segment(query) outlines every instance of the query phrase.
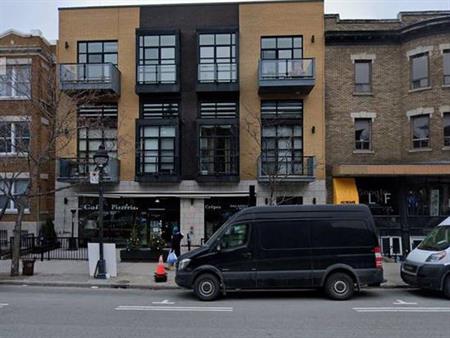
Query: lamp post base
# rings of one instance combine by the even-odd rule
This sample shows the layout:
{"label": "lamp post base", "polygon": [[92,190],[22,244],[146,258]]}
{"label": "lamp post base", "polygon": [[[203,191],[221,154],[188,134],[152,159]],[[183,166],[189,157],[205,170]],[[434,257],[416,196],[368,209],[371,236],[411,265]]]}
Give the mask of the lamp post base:
{"label": "lamp post base", "polygon": [[72,251],[77,250],[78,250],[78,248],[76,238],[72,237],[70,238],[69,239],[69,245],[68,250]]}
{"label": "lamp post base", "polygon": [[97,263],[96,269],[96,273],[94,274],[94,278],[99,279],[107,279],[106,274],[106,264],[104,259],[102,260],[99,259]]}

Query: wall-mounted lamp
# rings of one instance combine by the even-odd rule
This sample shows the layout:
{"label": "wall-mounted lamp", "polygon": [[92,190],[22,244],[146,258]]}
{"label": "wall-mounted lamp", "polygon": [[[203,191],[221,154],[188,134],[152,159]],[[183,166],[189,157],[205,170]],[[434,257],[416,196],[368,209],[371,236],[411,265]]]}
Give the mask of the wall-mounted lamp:
{"label": "wall-mounted lamp", "polygon": [[315,35],[312,35],[311,38],[311,43],[314,43],[315,41]]}
{"label": "wall-mounted lamp", "polygon": [[311,133],[314,134],[315,134],[316,129],[314,125],[311,129]]}
{"label": "wall-mounted lamp", "polygon": [[66,40],[64,44],[66,50],[67,49],[69,48],[69,44]]}

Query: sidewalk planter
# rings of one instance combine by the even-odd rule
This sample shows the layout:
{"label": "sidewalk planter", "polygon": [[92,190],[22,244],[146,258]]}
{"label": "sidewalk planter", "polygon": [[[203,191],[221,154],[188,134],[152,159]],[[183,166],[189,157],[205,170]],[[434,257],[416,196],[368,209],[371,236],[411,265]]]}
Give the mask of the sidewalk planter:
{"label": "sidewalk planter", "polygon": [[35,260],[34,258],[32,259],[22,259],[22,274],[28,276],[32,276],[34,273],[34,266]]}
{"label": "sidewalk planter", "polygon": [[121,262],[158,262],[160,254],[162,255],[165,262],[166,260],[170,249],[163,249],[161,253],[161,251],[156,252],[148,248],[143,248],[139,249],[125,249],[120,251],[120,256]]}

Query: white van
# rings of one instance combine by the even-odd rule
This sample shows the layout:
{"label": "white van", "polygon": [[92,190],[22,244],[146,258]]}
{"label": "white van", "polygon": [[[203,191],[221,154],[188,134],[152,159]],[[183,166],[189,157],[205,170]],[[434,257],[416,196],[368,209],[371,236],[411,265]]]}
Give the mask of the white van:
{"label": "white van", "polygon": [[441,223],[435,228],[430,233],[407,257],[401,268],[401,277],[407,284],[418,287],[427,289],[443,291],[446,297],[450,298],[450,217],[449,217]]}

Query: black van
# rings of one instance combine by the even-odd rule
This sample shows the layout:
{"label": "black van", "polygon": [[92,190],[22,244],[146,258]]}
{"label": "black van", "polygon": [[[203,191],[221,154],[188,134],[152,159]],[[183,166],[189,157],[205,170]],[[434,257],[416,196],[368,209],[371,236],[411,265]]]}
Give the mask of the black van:
{"label": "black van", "polygon": [[228,290],[251,289],[281,289],[322,288],[331,299],[344,300],[351,298],[355,290],[363,286],[377,286],[383,281],[382,258],[372,216],[367,206],[361,205],[315,205],[313,206],[289,206],[255,207],[244,209],[230,218],[208,241],[203,247],[180,256],[177,262],[176,282],[179,286],[192,289],[200,300],[213,300]]}

